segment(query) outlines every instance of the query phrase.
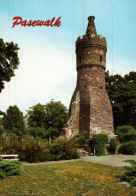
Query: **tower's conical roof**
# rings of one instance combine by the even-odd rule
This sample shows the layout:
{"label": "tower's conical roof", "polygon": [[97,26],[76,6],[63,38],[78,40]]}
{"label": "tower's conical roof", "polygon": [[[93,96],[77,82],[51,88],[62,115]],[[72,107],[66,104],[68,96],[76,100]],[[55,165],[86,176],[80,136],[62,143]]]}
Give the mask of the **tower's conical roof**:
{"label": "tower's conical roof", "polygon": [[88,19],[88,24],[86,32],[86,35],[89,36],[93,37],[97,36],[97,34],[94,21],[95,17],[93,16],[89,16]]}

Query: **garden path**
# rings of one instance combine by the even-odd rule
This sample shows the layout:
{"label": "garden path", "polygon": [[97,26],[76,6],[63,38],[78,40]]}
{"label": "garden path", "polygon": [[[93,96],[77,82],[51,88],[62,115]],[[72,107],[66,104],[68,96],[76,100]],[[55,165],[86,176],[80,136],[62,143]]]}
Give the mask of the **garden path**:
{"label": "garden path", "polygon": [[37,163],[24,163],[24,165],[36,165],[51,164],[68,163],[68,162],[85,161],[87,161],[97,163],[103,164],[105,165],[116,166],[120,167],[126,165],[130,165],[130,164],[123,161],[127,160],[131,160],[129,159],[136,160],[136,155],[128,155],[116,154],[118,155],[113,155],[97,156],[86,156],[79,159],[66,160],[54,161],[43,162]]}

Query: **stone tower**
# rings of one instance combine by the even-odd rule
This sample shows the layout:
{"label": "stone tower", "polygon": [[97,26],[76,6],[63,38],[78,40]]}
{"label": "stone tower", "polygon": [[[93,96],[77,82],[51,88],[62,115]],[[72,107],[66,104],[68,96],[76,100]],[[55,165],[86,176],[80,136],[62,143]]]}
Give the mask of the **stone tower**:
{"label": "stone tower", "polygon": [[108,95],[106,91],[105,83],[105,79],[106,57],[107,47],[106,38],[101,35],[97,35],[94,21],[95,17],[91,15],[88,19],[88,24],[87,28],[86,33],[82,38],[79,37],[76,42],[76,62],[77,78],[77,82],[76,87],[71,100],[70,107],[70,116],[69,120],[65,126],[64,125],[65,135],[68,137],[75,135],[76,133],[80,133],[84,135],[87,139],[91,138],[91,134],[104,133],[110,135],[114,135],[112,109],[110,101]]}

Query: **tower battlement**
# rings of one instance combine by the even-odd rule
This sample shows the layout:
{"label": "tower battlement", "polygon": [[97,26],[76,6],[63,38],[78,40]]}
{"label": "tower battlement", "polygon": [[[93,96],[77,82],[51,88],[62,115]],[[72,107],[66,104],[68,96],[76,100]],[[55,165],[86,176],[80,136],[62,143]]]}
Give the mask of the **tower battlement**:
{"label": "tower battlement", "polygon": [[84,34],[82,38],[80,37],[79,36],[76,42],[76,51],[85,47],[94,46],[100,47],[104,49],[105,49],[106,53],[107,51],[107,43],[106,38],[101,35],[100,35],[93,37],[85,35]]}

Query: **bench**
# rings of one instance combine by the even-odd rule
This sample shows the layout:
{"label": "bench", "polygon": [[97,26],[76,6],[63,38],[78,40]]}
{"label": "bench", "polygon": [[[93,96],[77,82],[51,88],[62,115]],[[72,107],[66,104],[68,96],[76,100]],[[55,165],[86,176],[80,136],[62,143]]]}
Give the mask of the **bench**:
{"label": "bench", "polygon": [[18,161],[19,159],[18,158],[18,154],[13,154],[9,155],[0,155],[0,159],[1,158],[4,160],[14,160]]}

